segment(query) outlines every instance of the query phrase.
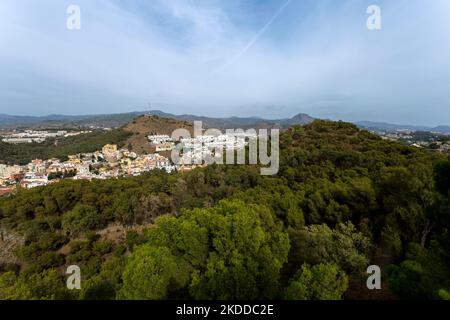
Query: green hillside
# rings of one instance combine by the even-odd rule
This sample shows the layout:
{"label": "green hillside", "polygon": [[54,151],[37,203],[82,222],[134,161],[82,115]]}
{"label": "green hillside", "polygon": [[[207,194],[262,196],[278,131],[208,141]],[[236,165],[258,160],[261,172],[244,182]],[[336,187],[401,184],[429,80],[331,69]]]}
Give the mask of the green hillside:
{"label": "green hillside", "polygon": [[[281,139],[281,165],[279,175],[270,177],[260,176],[258,168],[250,166],[212,166],[183,174],[171,174],[155,171],[140,177],[101,181],[63,181],[57,184],[31,190],[22,190],[12,197],[0,199],[0,221],[4,234],[23,237],[24,245],[18,243],[14,251],[19,262],[4,262],[0,269],[0,299],[326,299],[371,299],[410,298],[439,299],[448,297],[450,290],[450,238],[448,233],[450,205],[450,161],[424,151],[381,139],[348,123],[316,121],[304,127],[296,126],[283,133]],[[83,279],[81,291],[65,290],[64,268],[73,264],[80,265]],[[382,290],[375,292],[366,289],[366,268],[373,263],[382,268]]]}

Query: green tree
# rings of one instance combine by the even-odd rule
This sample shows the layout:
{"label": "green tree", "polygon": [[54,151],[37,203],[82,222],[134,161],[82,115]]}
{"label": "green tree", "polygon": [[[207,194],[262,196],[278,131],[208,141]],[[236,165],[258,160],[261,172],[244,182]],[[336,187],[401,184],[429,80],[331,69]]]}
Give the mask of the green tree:
{"label": "green tree", "polygon": [[195,299],[241,299],[274,298],[279,293],[279,280],[282,266],[286,263],[289,249],[289,240],[287,234],[282,231],[282,225],[276,222],[270,211],[265,207],[253,205],[249,205],[239,201],[223,201],[217,206],[208,210],[197,210],[186,214],[190,218],[196,220],[209,229],[210,249],[205,267],[194,271],[190,287],[190,292]]}
{"label": "green tree", "polygon": [[423,266],[419,262],[412,260],[405,260],[398,266],[390,266],[388,273],[388,279],[390,284],[390,288],[398,297],[409,299],[426,298],[426,292],[423,286],[423,277],[425,272]]}
{"label": "green tree", "polygon": [[74,298],[73,296],[66,287],[64,280],[55,269],[49,269],[38,273],[23,273],[18,276],[11,272],[8,272],[0,275],[0,299],[9,300],[62,300]]}
{"label": "green tree", "polygon": [[289,300],[341,300],[343,293],[348,289],[348,278],[344,272],[339,270],[338,266],[331,264],[321,264],[313,266],[306,264],[304,264],[287,286],[285,297]]}
{"label": "green tree", "polygon": [[[286,262],[289,249],[289,240],[287,234],[282,231],[282,225],[275,220],[270,210],[262,206],[249,205],[236,200],[222,202],[210,209],[197,209],[186,211],[179,217],[163,217],[157,220],[155,227],[148,230],[149,244],[136,247],[128,262],[124,274],[124,284],[121,292],[123,297],[132,299],[146,296],[155,299],[176,295],[180,292],[188,290],[191,296],[196,299],[242,299],[273,298],[280,292],[279,280],[282,267]],[[152,282],[152,289],[148,289]]]}
{"label": "green tree", "polygon": [[157,300],[167,298],[170,289],[176,288],[185,281],[185,277],[182,273],[176,259],[171,253],[169,249],[164,247],[154,247],[148,244],[144,244],[136,249],[130,257],[123,273],[123,286],[119,293],[119,298],[133,300]]}
{"label": "green tree", "polygon": [[439,292],[439,296],[444,300],[450,300],[450,292],[443,289],[442,288]]}
{"label": "green tree", "polygon": [[450,156],[448,161],[442,161],[438,163],[435,167],[434,172],[435,170],[435,180],[438,191],[445,195],[449,195],[450,185]]}
{"label": "green tree", "polygon": [[97,229],[101,227],[101,219],[96,209],[90,206],[86,205],[78,204],[69,212],[64,215],[62,219],[62,228],[72,234],[77,234],[91,230]]}
{"label": "green tree", "polygon": [[355,230],[357,229],[349,222],[345,224],[338,224],[334,230],[325,225],[313,225],[304,228],[299,231],[291,231],[292,244],[291,257],[291,262],[296,263],[293,265],[302,265],[304,262],[312,265],[323,263],[329,263],[338,265],[343,270],[347,272],[362,272],[367,266],[369,261],[368,257],[371,248],[370,239]]}

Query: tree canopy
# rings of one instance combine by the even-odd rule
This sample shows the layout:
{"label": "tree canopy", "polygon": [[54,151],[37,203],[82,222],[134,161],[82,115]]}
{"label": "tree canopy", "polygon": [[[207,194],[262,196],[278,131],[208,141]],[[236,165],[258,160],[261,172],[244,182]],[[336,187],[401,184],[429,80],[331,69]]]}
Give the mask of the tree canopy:
{"label": "tree canopy", "polygon": [[142,176],[92,182],[66,180],[44,187],[20,191],[9,197],[0,199],[0,227],[4,233],[24,240],[13,252],[18,261],[13,263],[0,263],[0,299],[67,299],[65,288],[56,289],[63,279],[62,269],[71,264],[79,265],[83,273],[82,291],[70,292],[69,298],[90,299],[326,299],[357,298],[350,293],[365,291],[366,268],[373,263],[382,268],[383,294],[400,298],[445,299],[450,291],[450,238],[449,234],[450,192],[449,173],[450,161],[441,155],[384,140],[351,124],[340,122],[317,121],[307,126],[294,126],[281,135],[280,172],[275,176],[260,176],[258,166],[214,165],[184,173],[167,173],[156,170]]}

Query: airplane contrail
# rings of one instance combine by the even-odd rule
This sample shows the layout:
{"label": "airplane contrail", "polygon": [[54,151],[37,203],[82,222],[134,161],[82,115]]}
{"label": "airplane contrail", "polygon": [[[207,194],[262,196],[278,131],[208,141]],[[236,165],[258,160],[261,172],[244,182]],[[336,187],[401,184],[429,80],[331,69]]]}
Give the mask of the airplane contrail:
{"label": "airplane contrail", "polygon": [[277,11],[271,19],[262,27],[248,43],[231,61],[227,63],[221,68],[219,69],[221,70],[233,64],[251,48],[256,42],[267,30],[291,2],[291,0],[287,0]]}

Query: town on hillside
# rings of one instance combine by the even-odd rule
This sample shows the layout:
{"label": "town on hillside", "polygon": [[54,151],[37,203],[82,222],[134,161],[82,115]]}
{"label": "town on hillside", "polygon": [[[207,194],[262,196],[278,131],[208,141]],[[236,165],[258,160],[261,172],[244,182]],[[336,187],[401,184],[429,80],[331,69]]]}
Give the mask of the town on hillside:
{"label": "town on hillside", "polygon": [[[56,158],[47,160],[36,159],[24,166],[0,164],[0,196],[10,194],[19,187],[27,189],[44,186],[52,183],[56,183],[63,179],[84,180],[107,179],[131,176],[137,176],[156,169],[163,170],[168,173],[176,171],[182,172],[191,170],[197,167],[207,165],[202,161],[208,156],[215,156],[218,151],[231,150],[235,151],[244,149],[252,139],[256,139],[256,134],[244,133],[239,134],[235,133],[233,135],[227,134],[215,136],[204,135],[197,137],[180,139],[178,144],[168,135],[153,134],[147,136],[148,142],[155,152],[141,155],[127,149],[121,148],[114,144],[108,144],[98,151],[68,156],[66,162]],[[175,164],[167,157],[160,153],[171,152],[177,144],[179,147],[181,158],[179,163]]]}
{"label": "town on hillside", "polygon": [[16,165],[8,166],[0,163],[0,195],[11,192],[19,186],[28,189],[58,182],[62,179],[89,180],[96,179],[106,179],[115,178],[123,176],[137,176],[141,174],[156,169],[160,169],[170,173],[177,168],[171,165],[169,159],[157,153],[142,155],[138,155],[125,149],[120,149],[115,145],[105,145],[101,151],[97,151],[90,153],[84,153],[68,156],[68,161],[62,161],[58,159],[49,159],[45,160],[37,159],[23,166]]}
{"label": "town on hillside", "polygon": [[15,130],[11,132],[0,132],[0,136],[2,140],[2,142],[14,144],[39,143],[45,142],[47,139],[56,138],[64,138],[76,136],[83,134],[93,132],[91,131],[76,131],[58,130],[54,132],[46,130],[32,130],[29,129],[25,130]]}
{"label": "town on hillside", "polygon": [[397,141],[413,147],[420,148],[432,151],[443,153],[450,153],[450,136],[442,133],[427,131],[417,131],[406,129],[385,130],[381,130],[369,129],[369,131],[380,136],[383,140]]}

